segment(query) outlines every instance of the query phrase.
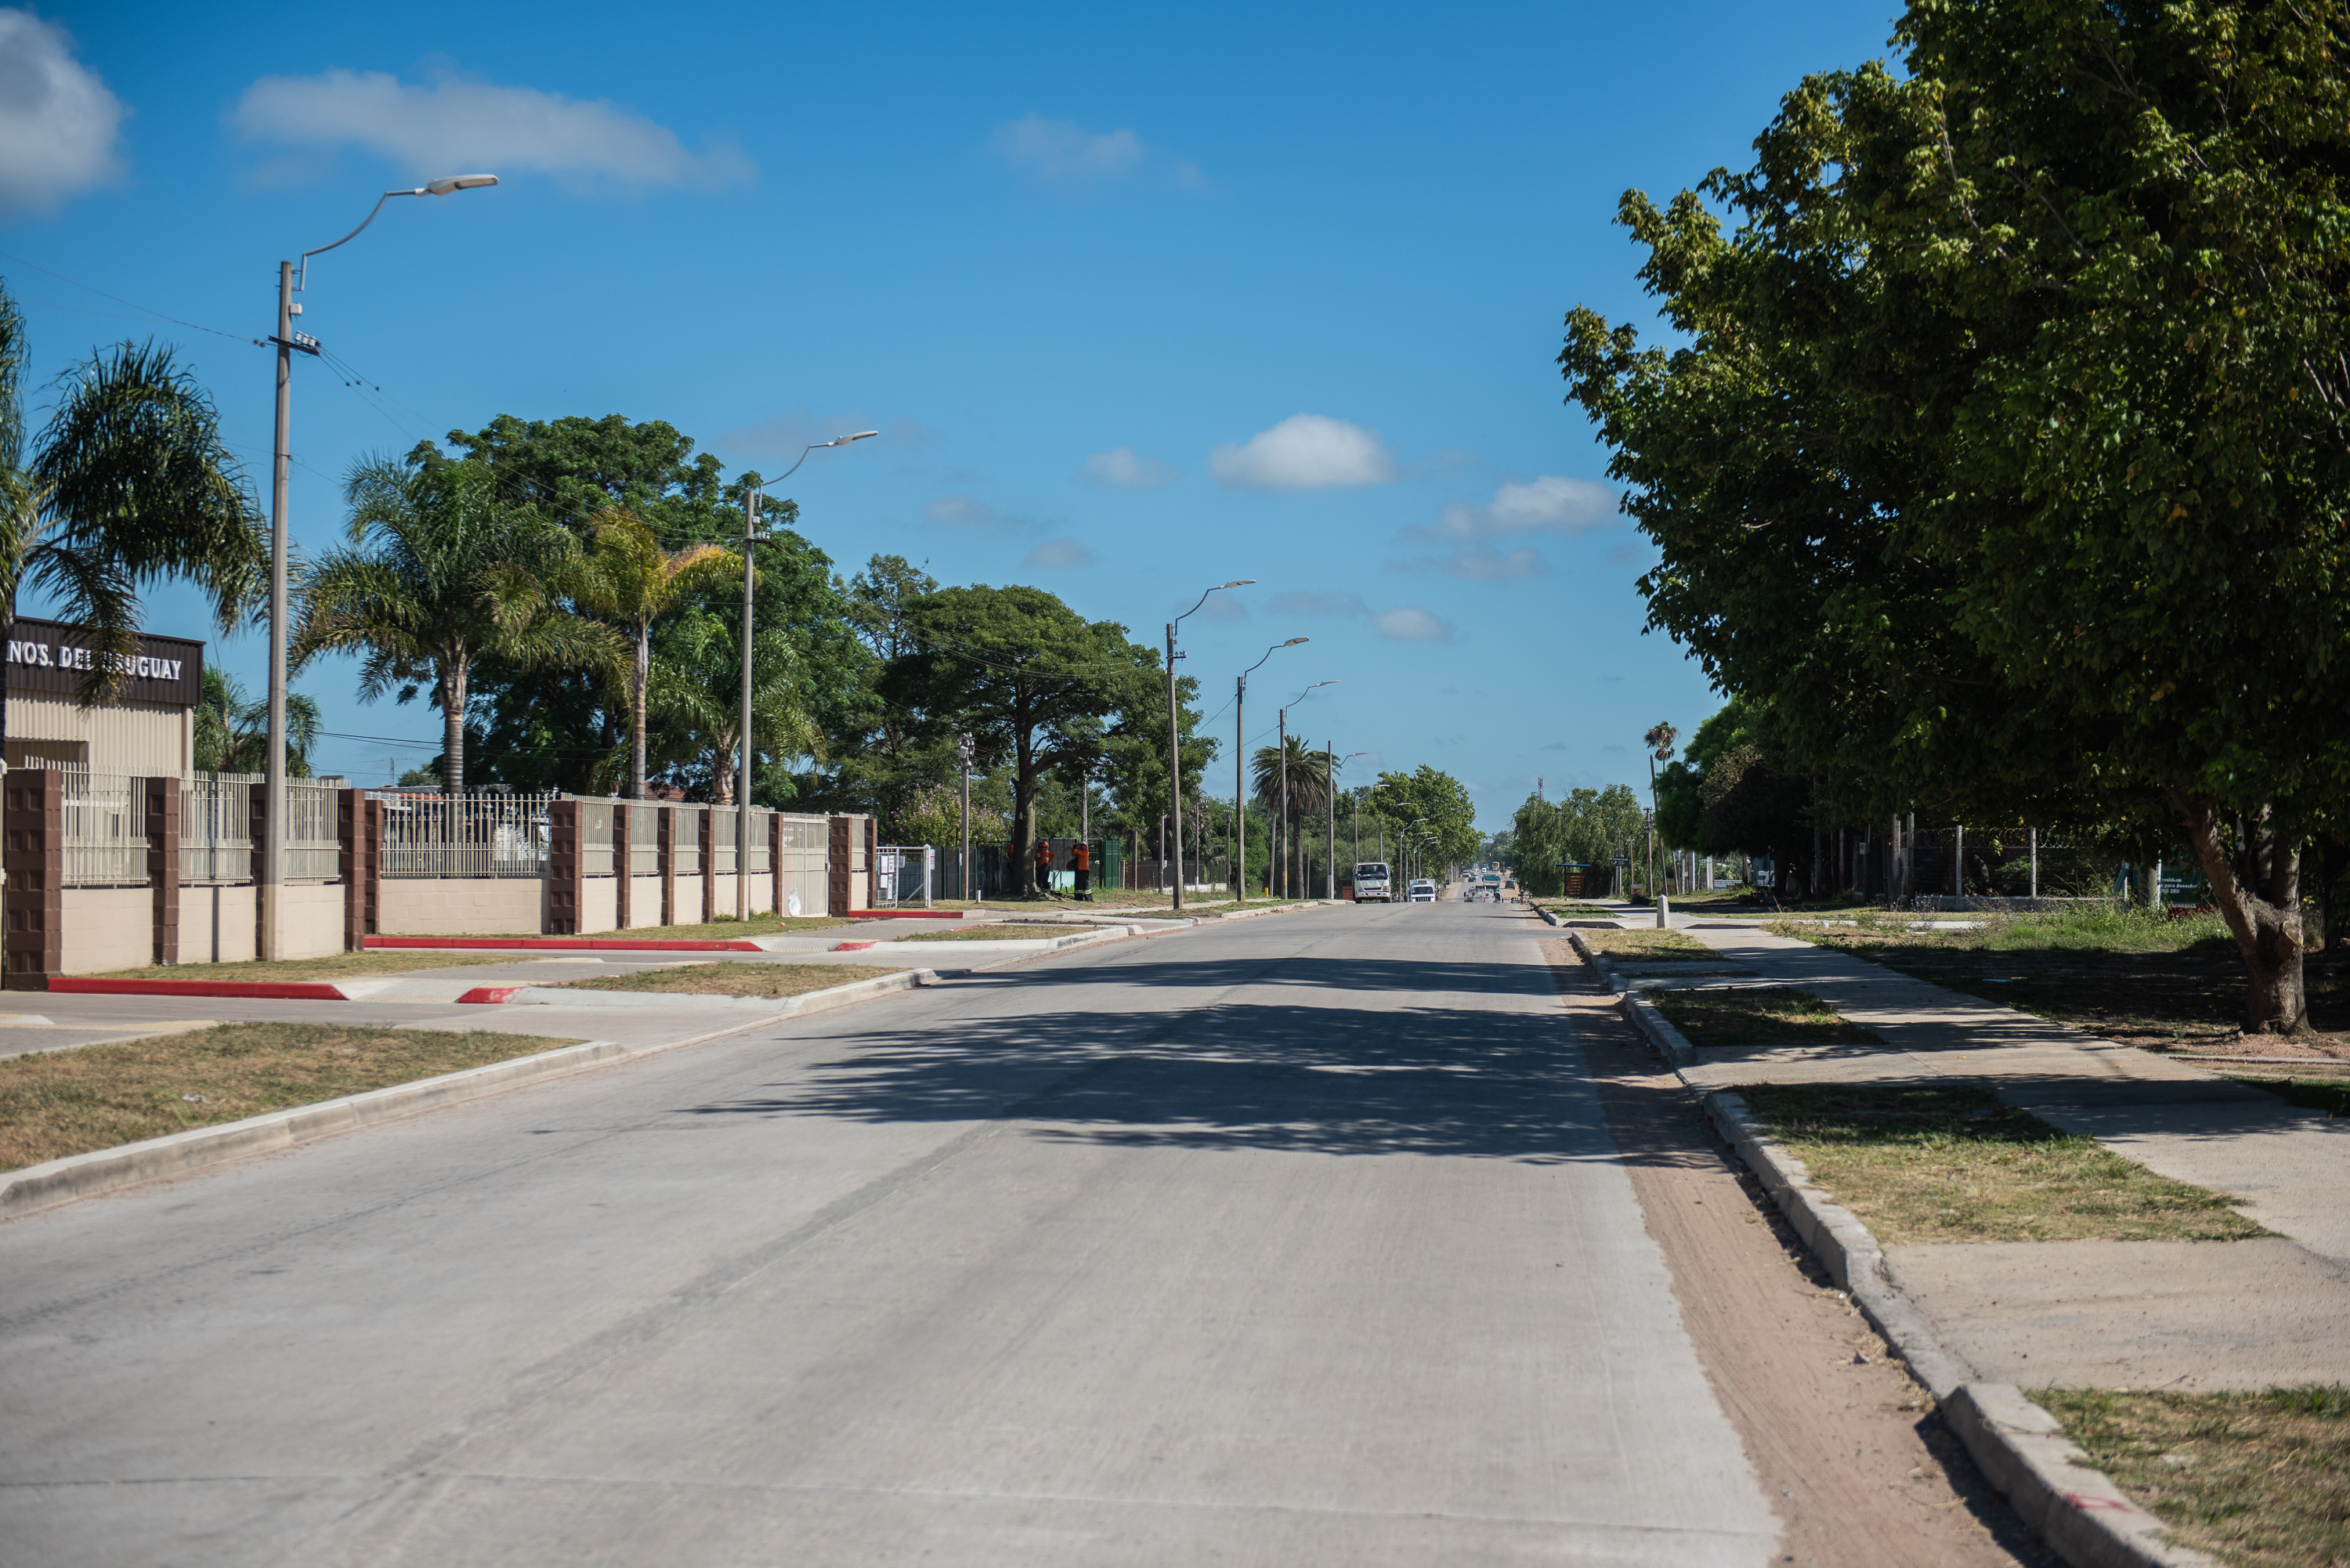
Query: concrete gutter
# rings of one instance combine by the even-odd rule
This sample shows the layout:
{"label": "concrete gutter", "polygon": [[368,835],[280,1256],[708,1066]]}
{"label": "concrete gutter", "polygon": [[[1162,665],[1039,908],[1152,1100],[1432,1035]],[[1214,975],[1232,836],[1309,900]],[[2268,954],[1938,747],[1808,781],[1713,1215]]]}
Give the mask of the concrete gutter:
{"label": "concrete gutter", "polygon": [[[1730,1145],[1838,1284],[1934,1397],[1978,1466],[2031,1527],[2074,1568],[2220,1568],[2216,1559],[2163,1541],[2168,1526],[2126,1496],[2106,1475],[2085,1466],[2054,1417],[2030,1401],[2016,1386],[1979,1382],[1965,1361],[1943,1343],[1930,1322],[1891,1282],[1878,1241],[1860,1220],[1812,1181],[1805,1165],[1773,1140],[1753,1118],[1741,1095],[1690,1085],[1685,1069],[1695,1063],[1695,1048],[1638,990],[1625,990],[1610,976],[1624,1017],[1671,1064]],[[1596,955],[1575,937],[1575,946],[1603,976],[1609,973]]]}
{"label": "concrete gutter", "polygon": [[[933,971],[911,970],[785,999],[756,999],[772,1004],[689,1038],[645,1045],[593,1041],[450,1074],[39,1164],[0,1175],[0,1220],[31,1213],[77,1199],[399,1118],[581,1070],[696,1044],[783,1017],[816,1012],[939,981]],[[736,999],[646,993],[641,1000],[671,1006],[681,1002],[729,1002]],[[550,997],[572,1005],[582,994],[546,989]]]}
{"label": "concrete gutter", "polygon": [[[758,939],[696,940],[637,939],[594,937],[509,938],[422,937],[369,937],[364,938],[365,950],[487,950],[492,951],[655,951],[659,952],[729,951],[756,952],[768,950]],[[59,988],[53,981],[51,990]]]}

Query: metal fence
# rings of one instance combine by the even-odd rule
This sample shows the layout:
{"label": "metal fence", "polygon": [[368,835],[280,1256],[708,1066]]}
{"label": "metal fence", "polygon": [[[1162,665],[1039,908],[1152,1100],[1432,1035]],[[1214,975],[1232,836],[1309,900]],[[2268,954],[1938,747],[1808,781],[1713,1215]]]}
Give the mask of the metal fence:
{"label": "metal fence", "polygon": [[200,773],[192,774],[182,784],[181,844],[181,876],[183,883],[243,883],[253,878],[252,794],[265,783],[261,774]]}
{"label": "metal fence", "polygon": [[132,776],[68,767],[57,770],[63,774],[63,881],[69,886],[116,886],[142,884],[149,880],[143,793]]}
{"label": "metal fence", "polygon": [[340,877],[340,843],[338,821],[339,785],[289,780],[286,784],[288,822],[285,845],[284,876],[287,881],[335,881]]}
{"label": "metal fence", "polygon": [[382,874],[387,878],[461,877],[540,877],[545,872],[548,845],[548,808],[557,796],[554,792],[529,794],[485,793],[452,796],[379,791],[369,794],[385,805]]}

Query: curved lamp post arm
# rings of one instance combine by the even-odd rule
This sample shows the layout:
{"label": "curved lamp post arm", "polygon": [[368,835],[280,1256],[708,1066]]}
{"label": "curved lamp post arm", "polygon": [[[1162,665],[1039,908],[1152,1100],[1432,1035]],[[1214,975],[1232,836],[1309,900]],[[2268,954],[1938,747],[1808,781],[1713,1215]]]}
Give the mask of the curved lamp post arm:
{"label": "curved lamp post arm", "polygon": [[439,178],[415,188],[385,191],[362,223],[330,244],[300,253],[300,271],[294,287],[298,293],[307,286],[307,261],[310,256],[338,248],[356,237],[375,221],[385,202],[393,198],[402,196],[445,195],[456,191],[494,186],[500,182],[495,175],[482,173]]}

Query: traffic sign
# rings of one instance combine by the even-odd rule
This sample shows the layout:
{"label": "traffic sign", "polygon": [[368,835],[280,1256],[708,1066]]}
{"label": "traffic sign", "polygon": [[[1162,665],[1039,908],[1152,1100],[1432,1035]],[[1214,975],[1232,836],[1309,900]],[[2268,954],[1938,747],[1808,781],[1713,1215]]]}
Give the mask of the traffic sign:
{"label": "traffic sign", "polygon": [[1618,856],[1614,858],[1612,864],[1618,867],[1628,867],[1631,863],[1627,857]]}

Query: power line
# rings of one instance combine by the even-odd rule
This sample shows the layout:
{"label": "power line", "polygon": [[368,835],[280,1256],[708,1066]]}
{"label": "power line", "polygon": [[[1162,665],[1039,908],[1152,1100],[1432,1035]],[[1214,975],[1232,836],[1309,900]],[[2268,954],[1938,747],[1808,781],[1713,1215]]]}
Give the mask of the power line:
{"label": "power line", "polygon": [[[225,331],[169,316],[8,253],[0,252],[0,257],[140,312],[142,318],[150,318],[257,346],[266,347],[266,340],[238,333]],[[45,306],[48,308],[75,309],[69,306]]]}

